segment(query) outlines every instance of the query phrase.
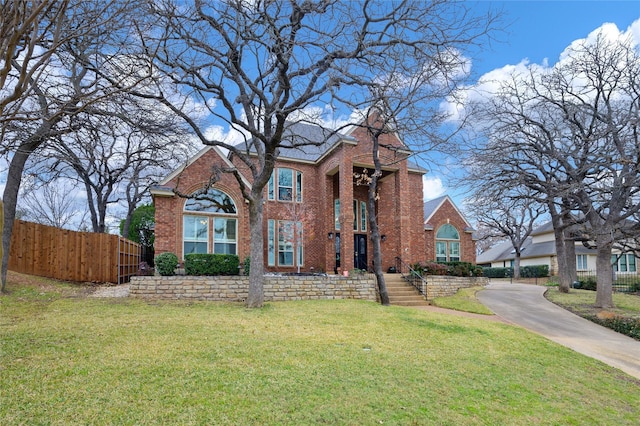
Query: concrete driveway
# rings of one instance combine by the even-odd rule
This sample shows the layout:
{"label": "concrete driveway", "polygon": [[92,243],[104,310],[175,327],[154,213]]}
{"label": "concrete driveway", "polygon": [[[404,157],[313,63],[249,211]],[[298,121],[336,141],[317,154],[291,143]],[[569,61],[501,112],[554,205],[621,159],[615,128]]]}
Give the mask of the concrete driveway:
{"label": "concrete driveway", "polygon": [[585,355],[590,356],[640,379],[640,342],[584,319],[557,306],[545,299],[543,295],[547,287],[523,284],[497,283],[493,282],[477,294],[479,301],[489,308],[497,315],[507,322],[517,325],[534,332]]}

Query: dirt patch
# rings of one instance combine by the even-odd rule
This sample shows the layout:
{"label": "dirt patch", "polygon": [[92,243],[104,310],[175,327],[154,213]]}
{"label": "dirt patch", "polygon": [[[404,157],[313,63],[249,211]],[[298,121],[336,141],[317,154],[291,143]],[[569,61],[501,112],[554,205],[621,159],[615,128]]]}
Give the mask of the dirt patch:
{"label": "dirt patch", "polygon": [[102,289],[114,286],[113,284],[109,283],[77,282],[65,281],[44,277],[19,273],[12,271],[8,271],[7,276],[7,292],[11,292],[20,288],[31,288],[43,293],[57,293],[64,297],[88,297],[92,295],[96,292]]}

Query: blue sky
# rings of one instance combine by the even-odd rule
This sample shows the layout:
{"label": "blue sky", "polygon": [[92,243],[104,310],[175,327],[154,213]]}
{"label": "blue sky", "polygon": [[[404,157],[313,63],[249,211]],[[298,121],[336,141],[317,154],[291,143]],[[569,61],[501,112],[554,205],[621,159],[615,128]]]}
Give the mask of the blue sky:
{"label": "blue sky", "polygon": [[[508,25],[503,32],[495,35],[498,40],[485,48],[479,55],[473,58],[471,72],[477,78],[488,72],[509,65],[516,65],[527,59],[530,63],[542,64],[546,60],[551,66],[557,61],[560,55],[573,41],[586,37],[605,23],[615,23],[620,31],[624,31],[635,21],[640,19],[640,1],[477,1],[473,6],[480,11],[489,8],[502,11],[504,23]],[[447,181],[446,170],[434,170],[425,177],[425,199],[430,199],[446,193],[452,197],[460,207],[464,197],[463,190],[453,188]]]}
{"label": "blue sky", "polygon": [[505,33],[497,35],[501,42],[492,43],[489,51],[483,52],[481,57],[474,61],[473,71],[482,73],[509,64],[516,64],[527,57],[532,63],[541,63],[546,57],[552,65],[565,48],[577,39],[583,38],[606,22],[613,22],[623,31],[634,21],[640,18],[640,0],[630,1],[482,1],[477,3],[478,8],[490,7],[504,11],[504,20],[509,26],[505,29]]}

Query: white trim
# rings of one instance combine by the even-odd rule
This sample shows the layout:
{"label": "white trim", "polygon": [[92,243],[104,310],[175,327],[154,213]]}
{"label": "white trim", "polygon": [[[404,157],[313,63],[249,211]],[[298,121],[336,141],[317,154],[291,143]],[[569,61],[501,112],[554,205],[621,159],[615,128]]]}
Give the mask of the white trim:
{"label": "white trim", "polygon": [[[429,217],[425,218],[424,223],[424,225],[428,225],[429,220],[433,217],[433,216],[442,206],[446,200],[450,200],[449,201],[454,208],[458,214],[463,220],[468,227],[474,229],[453,201],[448,195],[444,195],[442,198],[441,202],[438,204],[436,208],[434,208]],[[462,230],[465,232],[467,231]],[[472,233],[473,231],[469,232]]]}
{"label": "white trim", "polygon": [[[167,185],[170,181],[174,179],[188,167],[194,163],[205,154],[210,150],[214,150],[217,155],[231,168],[237,169],[237,168],[222,151],[219,147],[212,145],[207,145],[182,165],[165,177],[159,184],[161,186]],[[247,178],[239,172],[240,175],[245,185],[251,188],[251,185]],[[167,196],[162,194],[158,194],[162,196]]]}

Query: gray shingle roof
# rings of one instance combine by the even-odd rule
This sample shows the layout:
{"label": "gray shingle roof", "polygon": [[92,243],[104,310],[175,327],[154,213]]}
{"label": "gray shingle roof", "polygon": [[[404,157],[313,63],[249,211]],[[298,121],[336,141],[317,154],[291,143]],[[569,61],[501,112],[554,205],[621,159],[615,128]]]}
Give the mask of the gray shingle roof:
{"label": "gray shingle roof", "polygon": [[427,200],[424,204],[424,216],[425,220],[431,216],[440,205],[447,197],[448,196],[444,195],[428,201]]}
{"label": "gray shingle roof", "polygon": [[[497,261],[511,260],[515,258],[514,250],[510,240],[497,245],[477,256],[476,261],[479,265]],[[547,241],[533,244],[533,237],[528,237],[523,246],[521,254],[521,259],[556,256],[555,241]],[[581,245],[576,245],[575,250],[577,254],[591,254],[596,252]]]}
{"label": "gray shingle roof", "polygon": [[[283,146],[279,148],[279,158],[306,161],[317,161],[333,147],[337,143],[341,141],[346,141],[357,142],[353,137],[313,124],[300,122],[289,123],[284,131],[282,142]],[[237,147],[242,150],[246,148],[246,144],[242,144]],[[252,146],[250,151],[255,152]]]}

